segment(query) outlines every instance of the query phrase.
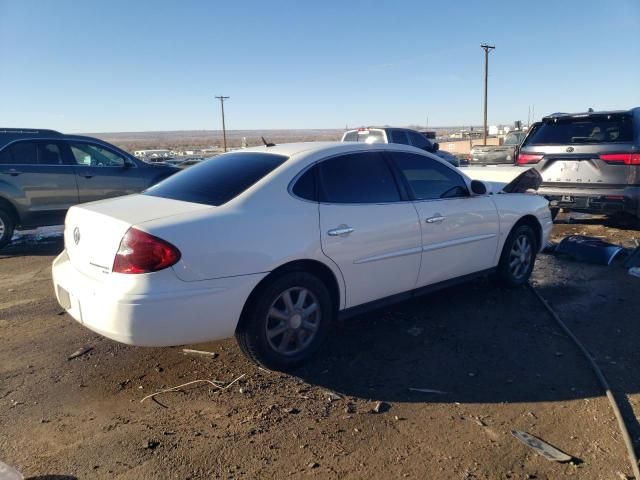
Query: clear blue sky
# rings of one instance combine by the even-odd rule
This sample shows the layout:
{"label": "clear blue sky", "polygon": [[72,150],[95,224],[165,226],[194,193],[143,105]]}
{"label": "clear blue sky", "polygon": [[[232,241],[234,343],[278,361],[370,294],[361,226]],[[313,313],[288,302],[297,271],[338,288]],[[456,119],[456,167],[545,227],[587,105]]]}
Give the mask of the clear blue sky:
{"label": "clear blue sky", "polygon": [[426,1],[365,2],[361,1],[260,1],[0,0],[0,126],[47,127],[73,132],[210,129],[221,129],[219,109],[212,96],[223,94],[232,97],[226,104],[227,129],[338,128],[368,124],[424,124],[428,115],[431,126],[482,124],[483,54],[479,44],[486,41],[498,46],[490,59],[489,124],[509,123],[517,119],[526,120],[528,106],[535,105],[536,117],[557,111],[631,107],[640,105],[640,0]]}

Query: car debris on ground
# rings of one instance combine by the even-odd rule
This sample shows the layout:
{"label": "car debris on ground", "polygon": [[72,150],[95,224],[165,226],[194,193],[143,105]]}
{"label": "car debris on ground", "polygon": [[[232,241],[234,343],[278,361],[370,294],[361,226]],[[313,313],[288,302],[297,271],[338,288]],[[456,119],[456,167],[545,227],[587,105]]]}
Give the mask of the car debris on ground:
{"label": "car debris on ground", "polygon": [[544,441],[526,432],[514,430],[510,433],[517,439],[532,449],[545,458],[552,461],[563,463],[572,461],[575,458],[563,452]]}
{"label": "car debris on ground", "polygon": [[216,352],[210,352],[206,351],[198,350],[183,348],[182,351],[185,354],[193,354],[207,356],[214,358],[218,357],[218,353]]}
{"label": "car debris on ground", "polygon": [[559,254],[566,255],[578,261],[600,265],[610,265],[619,254],[624,251],[623,246],[615,245],[598,238],[581,235],[572,235],[566,237],[559,243],[555,249],[555,253]]}
{"label": "car debris on ground", "polygon": [[89,346],[85,346],[72,353],[72,354],[68,356],[68,360],[71,360],[75,358],[79,357],[93,350],[93,347]]}

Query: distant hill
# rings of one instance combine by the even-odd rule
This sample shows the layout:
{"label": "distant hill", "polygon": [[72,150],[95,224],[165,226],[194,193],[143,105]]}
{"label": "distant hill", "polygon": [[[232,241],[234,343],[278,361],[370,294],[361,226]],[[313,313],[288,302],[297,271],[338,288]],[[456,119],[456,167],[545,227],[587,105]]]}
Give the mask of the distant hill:
{"label": "distant hill", "polygon": [[[130,151],[142,149],[161,148],[177,149],[196,148],[202,148],[223,145],[223,136],[221,130],[190,130],[186,131],[134,132],[89,133],[85,135],[96,137]],[[286,130],[227,130],[227,145],[231,147],[239,147],[244,136],[249,146],[262,144],[262,135],[268,142],[279,143],[284,143],[308,141],[321,141],[340,140],[344,129],[304,129]]]}

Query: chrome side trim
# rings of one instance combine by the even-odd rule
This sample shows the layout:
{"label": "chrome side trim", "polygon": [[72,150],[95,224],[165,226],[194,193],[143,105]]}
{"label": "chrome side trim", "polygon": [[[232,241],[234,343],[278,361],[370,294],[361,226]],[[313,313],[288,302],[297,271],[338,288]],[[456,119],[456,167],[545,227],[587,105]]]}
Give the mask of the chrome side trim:
{"label": "chrome side trim", "polygon": [[393,258],[410,255],[417,254],[422,252],[422,247],[414,247],[411,248],[380,254],[368,257],[364,257],[356,259],[352,262],[355,264],[360,264]]}
{"label": "chrome side trim", "polygon": [[474,242],[488,239],[493,238],[497,236],[497,234],[485,234],[483,235],[479,235],[461,238],[433,244],[424,246],[422,248],[422,252],[432,251],[453,246],[461,245]]}

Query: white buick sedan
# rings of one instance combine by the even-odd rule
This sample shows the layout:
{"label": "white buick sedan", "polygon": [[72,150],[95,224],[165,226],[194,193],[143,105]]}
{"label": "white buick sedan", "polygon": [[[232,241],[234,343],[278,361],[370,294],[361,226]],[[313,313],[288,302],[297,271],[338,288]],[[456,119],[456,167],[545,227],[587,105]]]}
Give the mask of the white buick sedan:
{"label": "white buick sedan", "polygon": [[299,364],[320,347],[333,321],[393,301],[398,301],[479,275],[494,272],[506,285],[517,286],[528,281],[537,253],[546,242],[552,223],[546,199],[525,193],[502,193],[497,186],[472,180],[439,158],[404,144],[302,143],[248,149],[217,156],[171,177],[140,194],[79,205],[68,210],[65,228],[65,251],[53,262],[53,279],[57,300],[74,319],[96,332],[117,341],[139,346],[168,346],[208,341],[235,335],[243,351],[253,360],[270,368],[283,369]]}

